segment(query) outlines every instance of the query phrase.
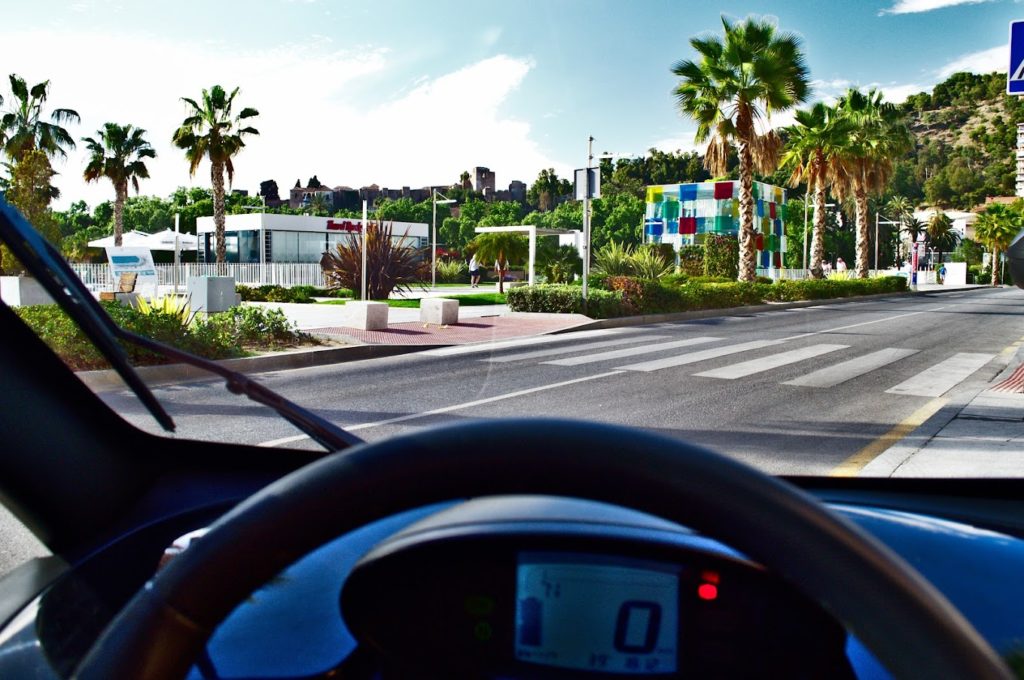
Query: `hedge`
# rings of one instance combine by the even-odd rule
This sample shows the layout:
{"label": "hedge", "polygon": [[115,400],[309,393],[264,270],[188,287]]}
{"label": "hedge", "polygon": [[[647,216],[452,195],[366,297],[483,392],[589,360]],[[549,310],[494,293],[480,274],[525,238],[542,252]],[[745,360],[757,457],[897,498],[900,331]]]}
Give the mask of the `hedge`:
{"label": "hedge", "polygon": [[[696,280],[673,276],[669,282],[637,279],[632,277],[608,277],[605,283],[608,289],[590,288],[587,314],[595,319],[644,314],[653,314],[727,308],[773,302],[837,298],[851,296],[903,292],[908,287],[904,277],[882,277],[869,279],[780,281],[776,283]],[[583,307],[580,286],[533,286],[512,289],[506,294],[511,311],[532,312],[583,313]]]}
{"label": "hedge", "polygon": [[236,291],[243,301],[298,303],[314,303],[314,297],[328,297],[349,298],[354,297],[354,292],[346,288],[334,289],[328,289],[305,285],[286,287],[278,285],[271,285],[249,286],[240,284],[236,286]]}

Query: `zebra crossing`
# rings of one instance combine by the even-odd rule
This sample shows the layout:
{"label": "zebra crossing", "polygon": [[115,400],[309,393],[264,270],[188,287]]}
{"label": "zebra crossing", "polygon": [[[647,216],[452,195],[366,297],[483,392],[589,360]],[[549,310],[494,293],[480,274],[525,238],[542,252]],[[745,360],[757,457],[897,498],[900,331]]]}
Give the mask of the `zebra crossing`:
{"label": "zebra crossing", "polygon": [[[832,360],[832,354],[841,359],[822,367],[820,361],[814,363],[814,369],[779,384],[805,388],[833,388],[878,370],[897,364],[921,352],[913,348],[888,347],[849,358],[849,344],[818,343],[791,349],[780,347],[798,337],[772,340],[757,340],[712,346],[726,341],[721,337],[699,336],[673,340],[666,334],[626,334],[618,329],[613,338],[579,344],[571,342],[572,338],[549,338],[545,348],[487,356],[479,361],[494,363],[535,362],[543,366],[571,367],[602,363],[611,370],[646,373],[680,368],[740,354],[742,361],[689,373],[694,377],[721,380],[737,380],[800,364],[816,358]],[[925,397],[941,396],[985,366],[996,354],[969,352],[957,352],[907,377],[883,391],[889,394]],[[658,358],[635,361],[629,359],[652,354],[662,354]],[[492,349],[513,349],[518,344],[505,343]],[[528,346],[536,342],[518,343]],[[896,376],[897,369],[889,369]],[[600,337],[597,333],[587,337]]]}

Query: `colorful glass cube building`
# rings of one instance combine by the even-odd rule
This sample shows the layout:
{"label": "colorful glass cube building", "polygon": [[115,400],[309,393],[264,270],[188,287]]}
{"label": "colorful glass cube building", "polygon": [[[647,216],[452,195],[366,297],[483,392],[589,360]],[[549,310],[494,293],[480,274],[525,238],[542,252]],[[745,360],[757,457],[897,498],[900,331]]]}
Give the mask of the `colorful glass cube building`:
{"label": "colorful glass cube building", "polygon": [[[740,182],[726,181],[652,186],[647,187],[644,239],[647,243],[672,243],[678,251],[681,246],[701,244],[708,235],[737,235],[740,223],[739,200]],[[786,189],[755,181],[753,185],[754,211],[754,225],[758,266],[765,268],[781,268],[786,245],[784,225],[785,217]]]}

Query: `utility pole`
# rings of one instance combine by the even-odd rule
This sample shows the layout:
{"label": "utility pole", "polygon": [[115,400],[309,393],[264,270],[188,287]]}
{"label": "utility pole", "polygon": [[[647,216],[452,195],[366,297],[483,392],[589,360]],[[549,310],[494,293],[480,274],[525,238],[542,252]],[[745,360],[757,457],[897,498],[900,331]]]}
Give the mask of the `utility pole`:
{"label": "utility pole", "polygon": [[589,174],[593,159],[592,148],[594,137],[589,135],[587,162],[585,166],[584,175],[586,184],[583,201],[583,264],[582,297],[584,305],[584,313],[586,313],[586,307],[588,296],[588,281],[590,266],[590,246],[591,242],[590,223],[590,198],[591,190]]}

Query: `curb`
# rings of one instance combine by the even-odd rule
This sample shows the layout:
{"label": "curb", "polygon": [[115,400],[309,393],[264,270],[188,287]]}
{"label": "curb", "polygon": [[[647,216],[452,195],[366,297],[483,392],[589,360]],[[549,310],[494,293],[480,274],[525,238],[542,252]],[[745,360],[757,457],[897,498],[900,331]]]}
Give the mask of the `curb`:
{"label": "curb", "polygon": [[[352,346],[293,351],[217,361],[217,363],[239,373],[246,374],[311,367],[393,356],[424,350],[439,348],[446,345],[356,345]],[[222,380],[219,376],[197,367],[185,364],[170,364],[166,365],[135,367],[136,371],[145,384],[151,386],[210,380]],[[125,389],[125,385],[117,372],[111,369],[90,371],[80,371],[75,374],[87,387],[97,392]]]}

